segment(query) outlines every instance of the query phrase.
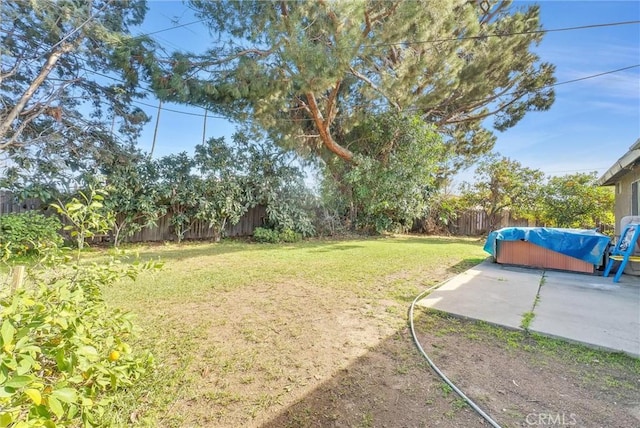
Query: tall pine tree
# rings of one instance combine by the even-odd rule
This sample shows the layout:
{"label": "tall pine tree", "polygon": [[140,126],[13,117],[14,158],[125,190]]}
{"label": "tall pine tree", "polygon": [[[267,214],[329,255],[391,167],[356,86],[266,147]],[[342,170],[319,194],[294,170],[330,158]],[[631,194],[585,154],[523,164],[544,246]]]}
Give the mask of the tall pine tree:
{"label": "tall pine tree", "polygon": [[164,73],[155,78],[154,87],[160,98],[201,105],[239,121],[251,119],[270,133],[271,138],[288,148],[325,157],[336,156],[351,163],[361,150],[349,134],[364,118],[390,111],[416,113],[444,136],[451,156],[460,161],[488,152],[496,139],[484,120],[492,116],[494,129],[502,130],[513,126],[529,111],[548,109],[553,101],[554,66],[542,61],[531,49],[542,37],[538,6],[514,8],[509,1],[483,0],[443,0],[436,2],[399,1],[226,1],[214,2],[193,0],[190,4],[207,23],[218,41],[206,54],[176,53]]}

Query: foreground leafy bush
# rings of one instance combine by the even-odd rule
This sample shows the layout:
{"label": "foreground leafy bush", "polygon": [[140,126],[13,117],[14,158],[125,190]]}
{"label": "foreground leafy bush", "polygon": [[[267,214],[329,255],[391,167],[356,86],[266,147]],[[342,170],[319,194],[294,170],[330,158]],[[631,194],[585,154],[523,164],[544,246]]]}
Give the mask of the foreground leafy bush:
{"label": "foreground leafy bush", "polygon": [[23,213],[14,213],[0,216],[0,259],[8,260],[14,257],[21,256],[47,248],[55,247],[61,244],[63,240],[59,232],[62,226],[58,218],[52,216],[48,217],[34,211],[28,211]]}
{"label": "foreground leafy bush", "polygon": [[120,266],[115,259],[104,265],[74,265],[58,272],[48,272],[46,278],[32,280],[14,293],[5,286],[0,293],[0,313],[2,320],[0,328],[0,427],[54,426],[98,426],[103,418],[118,389],[132,385],[152,367],[153,359],[150,354],[133,352],[127,341],[131,338],[132,324],[128,314],[107,307],[101,296],[100,288],[124,277],[135,278],[141,268],[154,268],[153,262],[143,266]]}
{"label": "foreground leafy bush", "polygon": [[253,238],[256,242],[269,243],[277,243],[280,241],[279,232],[275,230],[266,228],[255,228],[253,234]]}
{"label": "foreground leafy bush", "polygon": [[290,229],[286,229],[279,233],[279,239],[283,242],[291,243],[300,241],[302,238],[302,234],[294,231]]}
{"label": "foreground leafy bush", "polygon": [[256,228],[253,234],[253,238],[256,242],[269,243],[278,243],[283,242],[290,243],[297,242],[302,240],[302,234],[294,231],[290,229],[286,229],[279,232],[279,231],[267,228]]}

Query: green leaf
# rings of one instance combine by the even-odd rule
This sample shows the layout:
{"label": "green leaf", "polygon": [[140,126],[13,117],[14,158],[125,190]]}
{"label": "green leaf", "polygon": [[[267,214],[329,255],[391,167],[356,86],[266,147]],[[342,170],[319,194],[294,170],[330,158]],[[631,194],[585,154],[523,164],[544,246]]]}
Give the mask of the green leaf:
{"label": "green leaf", "polygon": [[51,393],[51,397],[54,397],[65,403],[75,403],[77,400],[77,391],[72,388],[63,388],[55,390]]}
{"label": "green leaf", "polygon": [[49,397],[48,398],[48,403],[49,407],[54,414],[59,418],[61,418],[64,414],[64,410],[60,402],[55,397],[51,396]]}
{"label": "green leaf", "polygon": [[38,406],[40,405],[42,401],[42,397],[40,391],[36,389],[27,389],[23,392],[35,403],[37,407]]}
{"label": "green leaf", "polygon": [[12,359],[6,359],[2,361],[2,364],[6,367],[11,370],[17,370],[18,365],[16,359],[14,358],[10,358]]}
{"label": "green leaf", "polygon": [[0,389],[0,398],[8,398],[12,397],[15,393],[15,392],[12,387],[8,389],[5,387],[1,388]]}
{"label": "green leaf", "polygon": [[17,373],[19,375],[23,375],[29,372],[33,366],[35,362],[30,356],[26,355],[20,360],[18,364]]}
{"label": "green leaf", "polygon": [[6,382],[5,387],[14,388],[18,389],[28,385],[34,380],[33,376],[28,376],[24,375],[22,376],[16,376],[11,378]]}
{"label": "green leaf", "polygon": [[0,329],[0,333],[3,342],[3,346],[6,346],[12,344],[14,336],[16,330],[8,319],[5,319]]}
{"label": "green leaf", "polygon": [[71,404],[69,407],[67,414],[67,417],[72,420],[73,419],[74,419],[78,412],[78,406]]}
{"label": "green leaf", "polygon": [[56,317],[53,321],[53,322],[61,327],[66,330],[68,327],[68,323],[66,319],[62,317]]}
{"label": "green leaf", "polygon": [[9,426],[13,421],[13,416],[8,412],[2,412],[4,413],[0,413],[0,427],[4,428],[5,427]]}
{"label": "green leaf", "polygon": [[88,345],[86,346],[80,347],[78,350],[78,354],[84,356],[88,359],[92,361],[96,361],[99,360],[99,356],[98,352],[95,347]]}
{"label": "green leaf", "polygon": [[63,349],[59,349],[56,353],[55,357],[58,370],[63,371],[65,371],[67,367],[67,363],[65,360],[65,356],[64,351]]}

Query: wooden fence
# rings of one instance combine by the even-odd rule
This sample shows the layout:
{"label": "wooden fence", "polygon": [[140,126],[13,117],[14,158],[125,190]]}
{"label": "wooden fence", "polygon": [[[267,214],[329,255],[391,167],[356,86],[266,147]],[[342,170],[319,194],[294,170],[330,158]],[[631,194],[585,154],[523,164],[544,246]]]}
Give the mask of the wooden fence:
{"label": "wooden fence", "polygon": [[[449,232],[454,235],[471,236],[476,236],[484,234],[489,231],[489,219],[483,210],[466,210],[468,211],[459,212],[457,216],[456,221],[449,224]],[[498,223],[494,228],[497,229],[504,227],[518,227],[535,226],[535,224],[529,224],[529,220],[515,218],[510,211],[504,210]]]}
{"label": "wooden fence", "polygon": [[[171,214],[168,214],[158,219],[155,226],[143,228],[141,231],[124,240],[126,242],[146,242],[171,241],[177,239],[171,224]],[[228,225],[225,229],[225,235],[231,237],[236,237],[251,236],[255,228],[265,225],[266,215],[266,209],[262,206],[257,206],[248,210],[236,225]],[[200,240],[213,239],[213,230],[208,226],[208,222],[202,221],[195,221],[185,234],[184,239],[195,240]]]}
{"label": "wooden fence", "polygon": [[[124,239],[125,242],[142,242],[171,241],[177,239],[174,233],[171,223],[171,215],[170,213],[158,219],[156,226],[146,227],[139,232],[130,237]],[[265,225],[266,215],[266,208],[262,206],[257,206],[248,210],[236,225],[228,225],[225,229],[225,235],[232,237],[240,237],[252,235],[255,228]],[[11,192],[4,191],[0,191],[0,215],[12,213],[21,213],[26,211],[39,209],[42,205],[40,200],[36,199],[30,199],[22,202],[18,202]],[[200,240],[213,239],[213,230],[208,226],[208,222],[202,221],[195,221],[185,234],[184,239]],[[94,239],[94,241],[103,240],[109,240],[110,236],[105,236],[98,239]]]}
{"label": "wooden fence", "polygon": [[41,205],[41,201],[37,199],[29,199],[25,201],[20,202],[14,196],[11,192],[5,191],[0,191],[0,215],[12,213],[20,213],[25,212],[31,210],[39,209]]}
{"label": "wooden fence", "polygon": [[[449,223],[448,230],[452,235],[471,236],[478,236],[488,232],[489,222],[485,213],[481,210],[468,210],[458,213],[456,221]],[[168,214],[158,219],[156,226],[146,228],[124,240],[127,242],[148,242],[177,240],[170,222],[172,214]],[[264,225],[267,216],[265,207],[257,206],[249,210],[236,225],[226,227],[225,236],[236,237],[251,236],[255,228]],[[32,199],[18,203],[10,192],[0,191],[0,214],[17,213],[40,208],[40,200]],[[202,240],[213,239],[213,231],[209,228],[207,223],[202,221],[195,221],[185,235],[185,239]],[[530,224],[528,220],[515,218],[509,210],[504,210],[498,225],[494,228],[509,227],[538,226],[535,224]],[[607,233],[607,230],[601,230],[602,233]]]}

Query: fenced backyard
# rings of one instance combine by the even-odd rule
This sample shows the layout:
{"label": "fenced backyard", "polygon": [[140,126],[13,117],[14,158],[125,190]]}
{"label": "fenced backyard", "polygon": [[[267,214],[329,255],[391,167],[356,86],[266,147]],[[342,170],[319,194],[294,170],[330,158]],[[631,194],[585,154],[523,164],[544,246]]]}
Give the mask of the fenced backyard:
{"label": "fenced backyard", "polygon": [[[175,235],[172,228],[171,219],[172,214],[168,213],[158,219],[155,226],[146,227],[132,236],[123,240],[132,243],[141,242],[148,242],[171,241],[176,239]],[[266,211],[265,206],[257,206],[248,210],[236,225],[228,225],[225,229],[225,235],[231,237],[236,237],[251,236],[255,228],[265,225]],[[21,202],[18,201],[11,192],[0,191],[0,215],[4,215],[12,213],[22,213],[31,210],[39,210],[42,205],[41,201],[37,199],[31,199]],[[213,231],[206,221],[196,221],[191,224],[183,239],[194,240],[202,240],[213,239],[214,235]],[[97,239],[107,239],[106,235]]]}
{"label": "fenced backyard", "polygon": [[[449,223],[447,227],[448,233],[455,236],[479,236],[487,233],[489,228],[489,219],[484,211],[477,209],[458,212],[454,220]],[[172,230],[171,219],[171,214],[170,213],[158,219],[156,226],[146,227],[123,241],[127,242],[154,242],[175,240],[175,235]],[[225,235],[229,237],[240,237],[251,236],[255,228],[263,226],[267,217],[265,206],[256,206],[247,212],[236,225],[228,225],[225,229]],[[11,192],[0,191],[0,215],[12,213],[19,213],[31,210],[41,209],[41,202],[37,199],[29,199],[19,203]],[[205,221],[195,221],[183,238],[190,240],[207,240],[213,238],[213,231]],[[510,210],[504,210],[496,228],[510,227],[544,226],[539,224],[534,224],[525,219],[516,218]],[[613,226],[603,224],[598,226],[601,233],[613,234]]]}

